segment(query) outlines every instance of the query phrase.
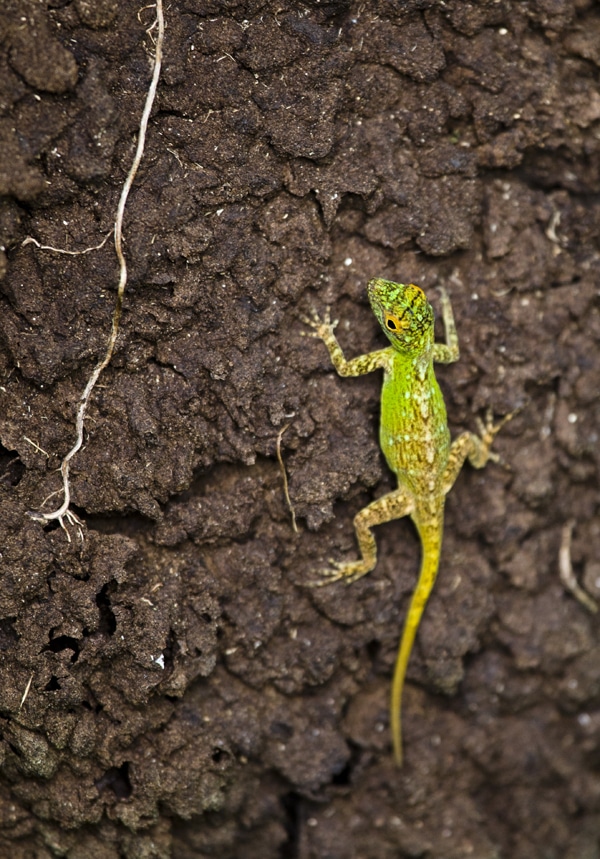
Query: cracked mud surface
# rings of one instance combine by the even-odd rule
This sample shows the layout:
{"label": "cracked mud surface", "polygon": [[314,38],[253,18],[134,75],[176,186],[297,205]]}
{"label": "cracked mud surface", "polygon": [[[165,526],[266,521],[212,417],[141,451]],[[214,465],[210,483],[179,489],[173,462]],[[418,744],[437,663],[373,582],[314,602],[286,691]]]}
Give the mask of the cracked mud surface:
{"label": "cracked mud surface", "polygon": [[[597,620],[561,585],[557,562],[562,526],[574,518],[574,572],[593,597],[600,597],[599,447],[600,15],[591,0],[343,2],[272,3],[176,0],[166,8],[165,61],[141,168],[129,198],[124,227],[129,279],[117,352],[90,400],[84,448],[72,461],[72,495],[84,539],[29,518],[60,485],[56,468],[73,443],[75,406],[108,335],[118,273],[112,244],[82,256],[65,256],[22,244],[25,237],[70,250],[96,246],[111,229],[120,190],[131,161],[151,67],[153,10],[111,0],[9,0],[0,25],[0,353],[0,851],[17,859],[194,859],[394,859],[399,856],[432,859],[592,859],[600,848],[600,650]],[[378,527],[379,562],[374,573],[354,585],[313,590],[302,586],[332,558],[354,556],[353,515],[393,485],[377,444],[379,376],[338,379],[320,342],[302,337],[301,313],[330,305],[348,356],[385,345],[366,300],[365,284],[372,275],[420,283],[438,306],[435,287],[443,283],[451,294],[461,343],[461,361],[438,371],[454,435],[491,405],[498,415],[523,407],[495,443],[506,465],[464,470],[449,497],[440,577],[418,635],[404,701],[405,767],[397,772],[391,761],[387,707],[390,678],[405,609],[418,569],[419,545],[409,522]],[[289,423],[281,442],[300,534],[293,533],[276,455],[277,435]]]}

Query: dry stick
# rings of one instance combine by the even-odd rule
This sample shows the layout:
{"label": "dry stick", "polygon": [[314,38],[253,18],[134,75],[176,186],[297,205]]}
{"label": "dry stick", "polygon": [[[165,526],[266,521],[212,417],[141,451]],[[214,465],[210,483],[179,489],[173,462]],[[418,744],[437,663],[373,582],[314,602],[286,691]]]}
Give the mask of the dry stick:
{"label": "dry stick", "polygon": [[297,535],[298,529],[296,521],[295,511],[292,504],[289,492],[288,481],[287,475],[281,452],[281,443],[283,434],[286,432],[290,425],[289,423],[281,429],[277,435],[276,448],[276,454],[280,467],[282,476],[284,493],[287,505],[290,511],[293,530]]}
{"label": "dry stick", "polygon": [[49,454],[36,443],[28,437],[23,435],[23,439],[27,442],[34,447],[35,450],[42,454],[47,458],[49,458]]}
{"label": "dry stick", "polygon": [[140,124],[137,148],[134,159],[121,193],[114,226],[115,248],[120,268],[120,273],[115,306],[112,319],[112,325],[104,357],[98,362],[87,383],[79,402],[76,419],[76,442],[63,459],[60,469],[62,475],[64,499],[62,505],[52,513],[34,512],[29,514],[38,521],[47,522],[57,519],[69,538],[68,532],[64,524],[64,519],[73,524],[80,524],[78,518],[69,510],[70,500],[69,467],[71,460],[80,449],[83,443],[83,435],[84,421],[90,396],[101,374],[111,360],[118,334],[127,277],[126,261],[122,249],[122,226],[126,202],[144,152],[146,134],[149,117],[154,101],[161,69],[164,34],[164,22],[162,0],[156,0],[156,10],[158,26],[158,33],[155,45],[154,69]]}
{"label": "dry stick", "polygon": [[558,558],[560,578],[563,584],[576,598],[579,602],[583,605],[592,613],[598,613],[598,605],[595,601],[579,584],[576,579],[572,564],[571,555],[571,547],[572,535],[575,524],[575,520],[570,520],[563,526]]}
{"label": "dry stick", "polygon": [[103,240],[98,245],[75,251],[63,249],[41,244],[34,238],[30,236],[23,241],[21,246],[23,247],[29,244],[34,244],[39,250],[47,250],[67,255],[76,256],[83,255],[102,248],[108,239],[114,232],[114,227],[107,234]]}
{"label": "dry stick", "polygon": [[32,672],[28,681],[21,700],[18,710],[19,713],[22,708],[29,693],[34,676],[34,673]]}

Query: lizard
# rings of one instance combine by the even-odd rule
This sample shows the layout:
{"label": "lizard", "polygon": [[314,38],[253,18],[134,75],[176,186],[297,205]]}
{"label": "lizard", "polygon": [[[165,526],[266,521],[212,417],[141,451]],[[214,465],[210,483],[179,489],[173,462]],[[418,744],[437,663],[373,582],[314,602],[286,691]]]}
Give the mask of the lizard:
{"label": "lizard", "polygon": [[339,321],[332,321],[328,308],[322,319],[314,309],[311,316],[301,318],[311,329],[305,334],[324,340],[334,367],[340,376],[356,377],[383,368],[384,377],[381,395],[380,446],[388,465],[397,478],[398,487],[365,507],[353,519],[360,555],[358,560],[346,562],[330,561],[331,567],[321,571],[322,578],[310,584],[321,586],[340,580],[350,584],[373,570],[377,559],[377,546],[371,530],[374,526],[409,515],[416,527],[422,546],[421,569],[409,605],[396,660],[391,691],[390,721],[395,762],[402,766],[401,702],[407,667],[420,621],[437,576],[441,552],[445,497],[452,487],[466,459],[477,469],[484,467],[489,460],[498,461],[498,456],[491,449],[494,438],[505,423],[513,417],[513,411],[494,425],[491,410],[487,412],[485,423],[477,418],[478,435],[467,431],[451,441],[444,400],[434,373],[434,362],[449,364],[459,359],[459,343],[450,299],[444,288],[440,289],[446,343],[434,342],[434,310],[420,287],[374,277],[366,286],[371,307],[391,345],[347,361],[334,332]]}

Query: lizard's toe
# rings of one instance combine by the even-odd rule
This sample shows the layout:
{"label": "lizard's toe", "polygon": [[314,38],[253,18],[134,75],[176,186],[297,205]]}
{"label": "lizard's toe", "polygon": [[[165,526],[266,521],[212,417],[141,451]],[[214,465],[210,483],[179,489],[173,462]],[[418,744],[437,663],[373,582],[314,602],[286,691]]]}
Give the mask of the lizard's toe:
{"label": "lizard's toe", "polygon": [[320,570],[318,574],[321,578],[310,580],[305,583],[307,587],[316,588],[326,586],[335,582],[344,576],[337,571],[339,570],[327,568],[327,569]]}

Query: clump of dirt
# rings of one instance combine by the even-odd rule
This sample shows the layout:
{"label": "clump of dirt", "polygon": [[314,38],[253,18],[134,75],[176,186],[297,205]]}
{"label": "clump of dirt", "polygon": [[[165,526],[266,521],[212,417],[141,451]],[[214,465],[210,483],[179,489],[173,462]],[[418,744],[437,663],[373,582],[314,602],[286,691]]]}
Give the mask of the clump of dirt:
{"label": "clump of dirt", "polygon": [[[591,0],[568,2],[290,2],[175,0],[166,9],[165,61],[142,165],[128,202],[124,227],[129,280],[116,354],[90,401],[84,446],[71,463],[71,489],[81,529],[43,526],[27,514],[56,502],[61,459],[73,444],[75,406],[109,333],[118,269],[110,241],[93,253],[69,257],[22,244],[26,237],[71,251],[97,245],[112,226],[151,74],[153,10],[114,2],[9,0],[0,23],[0,275],[0,549],[0,843],[6,855],[98,859],[303,857],[319,859],[592,857],[598,853],[600,828],[600,662],[597,620],[561,585],[557,561],[563,523],[575,519],[572,566],[594,599],[599,597],[599,282],[600,16]],[[322,344],[302,336],[302,312],[331,305],[348,356],[384,345],[364,290],[373,275],[421,284],[437,306],[435,287],[443,283],[451,294],[461,342],[461,361],[439,371],[454,434],[490,405],[499,415],[522,408],[496,441],[505,464],[464,471],[448,500],[441,572],[412,656],[404,705],[405,767],[393,767],[388,732],[388,687],[404,613],[417,571],[419,546],[409,524],[399,521],[377,529],[380,559],[375,572],[351,587],[304,588],[330,558],[353,557],[352,515],[392,485],[376,441],[380,377],[337,378]],[[289,424],[281,443],[300,533],[293,532],[276,454],[278,433]]]}

